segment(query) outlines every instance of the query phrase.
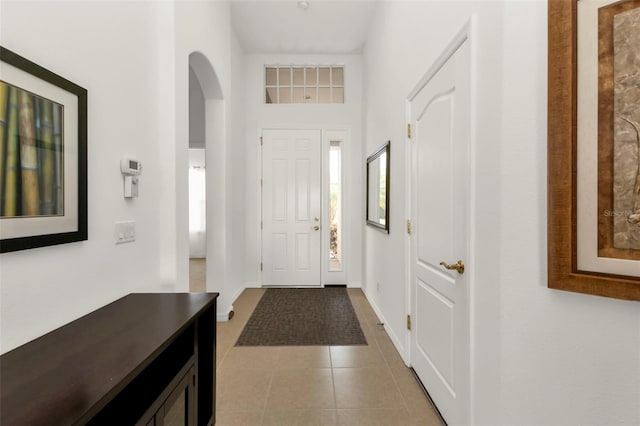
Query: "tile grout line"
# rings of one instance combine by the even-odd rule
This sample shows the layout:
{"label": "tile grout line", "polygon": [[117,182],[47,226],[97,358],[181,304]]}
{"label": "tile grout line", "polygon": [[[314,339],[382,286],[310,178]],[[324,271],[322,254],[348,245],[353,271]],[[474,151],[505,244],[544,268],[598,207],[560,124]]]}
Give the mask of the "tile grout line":
{"label": "tile grout line", "polygon": [[329,353],[331,372],[332,388],[333,392],[334,410],[336,424],[337,426],[337,420],[338,416],[337,409],[338,409],[337,404],[337,396],[335,384],[334,369],[333,361],[333,357],[331,349],[331,346],[327,346]]}
{"label": "tile grout line", "polygon": [[[260,421],[260,425],[264,425],[264,420],[266,415],[267,405],[272,387],[275,373],[275,369],[274,371],[271,371],[265,399],[261,415]],[[276,363],[278,359],[280,354],[280,351],[278,351],[278,357],[276,357]]]}
{"label": "tile grout line", "polygon": [[[411,419],[411,413],[409,409],[409,404],[401,389],[395,374],[387,358],[383,352],[376,336],[375,335],[375,330],[373,330],[374,336],[373,341],[374,339],[379,354],[382,358],[390,374],[398,392],[402,400],[404,408]],[[382,328],[383,332],[388,335],[383,326]],[[367,327],[370,324],[367,322]],[[370,327],[368,331],[371,331]]]}
{"label": "tile grout line", "polygon": [[[270,374],[269,383],[267,389],[263,407],[260,418],[260,425],[263,425],[265,420],[267,406],[275,374],[275,368],[273,368]],[[248,321],[256,307],[259,301],[254,302],[256,303],[252,303],[251,312],[247,317],[247,318],[242,325],[242,329],[245,327]],[[275,360],[275,364],[277,367],[280,356],[281,351],[278,347],[277,355]]]}
{"label": "tile grout line", "polygon": [[[216,367],[216,374],[220,368],[221,370],[222,365],[228,354],[233,346],[233,345],[226,349],[222,355],[218,365]],[[216,340],[216,344],[217,346],[217,342]]]}
{"label": "tile grout line", "polygon": [[[269,396],[273,381],[275,369],[271,369],[269,379],[269,383],[267,389],[264,403],[263,408],[260,413],[260,419],[259,423],[261,426],[264,422],[266,413],[266,408]],[[240,332],[244,327],[248,321],[250,314],[244,319],[243,324],[239,324]],[[246,307],[253,312],[258,303],[256,302]],[[235,345],[230,345],[232,346],[225,352],[225,359],[234,346]],[[276,365],[280,355],[280,350],[278,350],[278,354],[276,358]],[[239,338],[239,334],[232,339],[235,342]],[[222,367],[222,360],[220,364]]]}
{"label": "tile grout line", "polygon": [[[367,339],[367,346],[377,346],[377,356],[382,357],[383,361],[382,365],[386,367],[394,382],[396,389],[402,399],[402,404],[397,407],[406,413],[413,422],[418,420],[409,409],[409,402],[401,390],[400,381],[401,375],[395,374],[391,363],[395,360],[394,353],[384,354],[382,342],[385,338],[388,338],[388,332],[382,327],[379,331],[376,322],[377,316],[367,314],[365,303],[354,303],[354,299],[349,295],[353,306],[357,313],[361,314],[363,321],[358,318],[363,329],[367,331],[370,335],[371,339]],[[266,418],[266,412],[271,391],[272,391],[278,364],[283,356],[282,348],[278,349],[276,357],[275,366],[270,373],[268,384],[262,410],[260,412],[259,424],[264,425]],[[329,351],[334,408],[328,411],[333,411],[335,424],[338,424],[338,412],[335,373],[336,367],[330,344],[324,347]],[[220,365],[221,367],[224,360],[230,357],[231,349],[234,347],[233,344],[221,355]],[[242,305],[242,309],[255,309],[258,301],[250,303],[251,307]],[[241,330],[246,324],[250,315],[243,322],[244,324],[239,325]],[[230,334],[238,334],[231,330],[225,330]],[[299,409],[302,411],[308,411],[312,409]],[[348,410],[360,410],[355,408],[347,409]],[[316,408],[321,411],[326,409]],[[216,367],[216,371],[222,371]],[[361,368],[366,368],[366,366],[361,366]],[[374,408],[366,410],[374,410]]]}
{"label": "tile grout line", "polygon": [[[282,352],[280,347],[278,347],[277,355],[275,359],[275,366],[272,370],[270,376],[263,407],[260,420],[260,425],[264,424],[266,414],[267,406],[274,379],[281,353]],[[256,301],[251,310],[252,314],[258,303]],[[245,327],[248,320],[251,316],[250,314],[242,327]]]}
{"label": "tile grout line", "polygon": [[386,364],[393,381],[394,381],[397,390],[399,394],[402,399],[405,409],[410,418],[412,418],[411,411],[410,411],[408,402],[398,382],[398,380],[391,367],[387,359],[383,356],[383,358]]}
{"label": "tile grout line", "polygon": [[[412,417],[408,402],[399,384],[398,379],[394,373],[393,369],[392,369],[388,359],[382,351],[380,345],[378,344],[378,340],[376,337],[376,344],[381,355],[387,367],[398,392],[401,398],[405,409],[410,418]],[[386,331],[383,326],[384,333],[388,335]]]}

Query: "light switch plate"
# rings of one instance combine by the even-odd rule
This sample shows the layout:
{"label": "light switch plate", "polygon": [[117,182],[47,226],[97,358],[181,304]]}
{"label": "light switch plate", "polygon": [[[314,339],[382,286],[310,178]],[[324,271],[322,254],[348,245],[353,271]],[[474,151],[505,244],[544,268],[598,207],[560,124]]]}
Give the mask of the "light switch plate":
{"label": "light switch plate", "polygon": [[120,244],[135,241],[136,237],[136,230],[135,226],[136,222],[134,221],[121,221],[115,223],[115,229],[114,236],[116,244]]}

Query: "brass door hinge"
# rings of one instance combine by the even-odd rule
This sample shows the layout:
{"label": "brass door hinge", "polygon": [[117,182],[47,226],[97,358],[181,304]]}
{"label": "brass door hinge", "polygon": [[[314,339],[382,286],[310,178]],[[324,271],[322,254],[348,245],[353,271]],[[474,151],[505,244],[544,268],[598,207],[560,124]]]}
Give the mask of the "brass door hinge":
{"label": "brass door hinge", "polygon": [[407,137],[410,138],[412,137],[411,125],[409,122],[407,125]]}
{"label": "brass door hinge", "polygon": [[263,221],[261,221],[261,229],[263,229]]}
{"label": "brass door hinge", "polygon": [[411,316],[409,315],[407,315],[407,329],[410,330],[411,330]]}
{"label": "brass door hinge", "polygon": [[263,179],[260,179],[260,185],[262,189],[263,186]]}
{"label": "brass door hinge", "polygon": [[411,234],[412,230],[412,227],[411,220],[407,220],[407,233],[410,234]]}
{"label": "brass door hinge", "polygon": [[260,270],[263,271],[263,263],[261,263],[260,266]]}
{"label": "brass door hinge", "polygon": [[261,135],[260,140],[260,144],[262,147],[263,143],[263,138]]}

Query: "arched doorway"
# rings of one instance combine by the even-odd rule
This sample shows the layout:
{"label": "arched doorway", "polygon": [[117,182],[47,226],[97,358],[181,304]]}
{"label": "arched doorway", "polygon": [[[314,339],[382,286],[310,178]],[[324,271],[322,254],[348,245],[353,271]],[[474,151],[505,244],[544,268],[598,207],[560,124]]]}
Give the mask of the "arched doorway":
{"label": "arched doorway", "polygon": [[204,292],[206,288],[206,165],[205,155],[206,151],[205,134],[205,98],[199,81],[192,67],[189,66],[189,173],[188,179],[189,191],[189,292]]}
{"label": "arched doorway", "polygon": [[189,258],[190,279],[189,288],[191,292],[219,291],[224,278],[224,249],[225,239],[224,194],[224,107],[222,91],[216,73],[207,58],[201,52],[194,52],[189,55],[189,207]]}

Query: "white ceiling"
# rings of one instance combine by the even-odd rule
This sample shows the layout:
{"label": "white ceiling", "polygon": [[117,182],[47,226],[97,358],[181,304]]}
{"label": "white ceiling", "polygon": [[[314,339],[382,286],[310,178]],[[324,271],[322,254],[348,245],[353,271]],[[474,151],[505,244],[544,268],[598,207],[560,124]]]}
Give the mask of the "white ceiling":
{"label": "white ceiling", "polygon": [[299,8],[297,0],[277,1],[252,1],[236,0],[231,2],[231,16],[232,24],[245,51],[249,53],[307,53],[311,54],[326,53],[361,53],[377,3],[372,0],[345,1],[309,0],[309,6],[306,11]]}

